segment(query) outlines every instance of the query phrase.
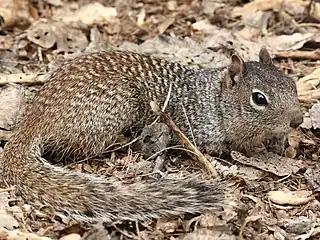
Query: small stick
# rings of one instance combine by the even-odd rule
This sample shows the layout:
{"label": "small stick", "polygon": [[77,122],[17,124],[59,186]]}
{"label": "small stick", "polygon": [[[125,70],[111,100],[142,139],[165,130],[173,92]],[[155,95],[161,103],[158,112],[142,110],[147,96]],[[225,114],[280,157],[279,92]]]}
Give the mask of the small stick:
{"label": "small stick", "polygon": [[21,73],[18,73],[14,74],[0,74],[0,86],[3,85],[11,83],[22,84],[31,85],[40,84],[44,82],[45,82],[45,75],[41,74],[29,74]]}
{"label": "small stick", "polygon": [[277,58],[290,58],[295,59],[300,58],[314,60],[320,60],[320,52],[316,51],[310,52],[312,51],[287,51],[285,52],[279,52],[275,54]]}
{"label": "small stick", "polygon": [[217,177],[218,175],[214,167],[211,162],[207,160],[204,156],[190,141],[182,132],[176,125],[170,117],[163,112],[161,110],[156,102],[152,101],[150,103],[153,112],[163,119],[166,124],[179,136],[182,141],[182,144],[189,150],[193,153],[192,157],[196,160],[209,172],[212,177]]}

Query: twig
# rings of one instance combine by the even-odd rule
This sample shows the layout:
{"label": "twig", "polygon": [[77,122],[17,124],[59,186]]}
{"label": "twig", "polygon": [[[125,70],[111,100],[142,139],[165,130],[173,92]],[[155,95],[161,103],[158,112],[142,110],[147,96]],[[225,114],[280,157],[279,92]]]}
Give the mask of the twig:
{"label": "twig", "polygon": [[168,150],[173,149],[175,149],[180,146],[178,145],[174,146],[172,146],[164,148],[153,154],[144,161],[148,161],[157,156],[161,153]]}
{"label": "twig", "polygon": [[[167,94],[166,99],[162,108],[162,112],[164,112],[169,102],[172,89],[172,81],[169,86],[169,89]],[[152,125],[154,124],[158,121],[159,117],[160,116],[157,116],[155,120],[149,125]]]}
{"label": "twig", "polygon": [[16,188],[12,187],[8,187],[10,188],[0,188],[0,193],[4,192],[8,192],[13,190]]}
{"label": "twig", "polygon": [[179,136],[182,141],[182,143],[186,148],[192,152],[192,157],[199,162],[201,166],[202,166],[210,173],[212,177],[217,177],[218,175],[214,167],[211,163],[211,162],[207,160],[204,156],[190,141],[182,132],[176,125],[170,117],[163,112],[161,111],[159,106],[156,102],[152,101],[150,103],[153,112],[162,118],[165,123]]}
{"label": "twig", "polygon": [[112,223],[112,226],[119,232],[126,237],[130,239],[135,239],[139,240],[141,239],[137,236],[130,234],[125,231],[122,230],[116,226],[117,225]]}
{"label": "twig", "polygon": [[113,144],[109,146],[106,150],[107,151],[105,151],[98,155],[102,155],[112,152],[117,151],[126,147],[127,146],[128,146],[134,143],[140,139],[138,136],[137,138],[136,138],[129,142],[125,144],[120,146],[120,147],[114,149],[108,150],[109,149],[113,146],[118,144]]}
{"label": "twig", "polygon": [[43,59],[42,52],[42,48],[40,47],[38,47],[37,51],[38,49],[38,58],[41,64],[43,64]]}
{"label": "twig", "polygon": [[297,25],[300,27],[313,27],[320,28],[320,24],[318,23],[301,23]]}
{"label": "twig", "polygon": [[[70,167],[80,163],[82,163],[86,161],[88,161],[95,158],[99,158],[108,153],[117,151],[126,147],[127,146],[128,146],[140,139],[139,137],[137,138],[136,138],[129,142],[117,148],[109,150],[107,150],[97,155],[91,156],[80,160],[69,164],[67,165],[66,166],[66,167]],[[111,147],[117,144],[113,144],[111,145],[106,149],[112,148]]]}
{"label": "twig", "polygon": [[285,52],[279,52],[275,54],[277,58],[290,58],[295,59],[300,58],[314,60],[320,60],[320,52],[318,51],[310,52],[312,51],[287,51]]}
{"label": "twig", "polygon": [[3,85],[11,83],[21,84],[25,84],[32,85],[43,83],[45,80],[45,75],[39,74],[29,74],[21,73],[18,73],[14,74],[0,74],[0,86]]}
{"label": "twig", "polygon": [[188,117],[185,109],[183,103],[181,103],[184,114],[187,121],[190,132],[193,140],[193,142],[195,146],[196,147],[197,147],[194,136],[192,128]]}

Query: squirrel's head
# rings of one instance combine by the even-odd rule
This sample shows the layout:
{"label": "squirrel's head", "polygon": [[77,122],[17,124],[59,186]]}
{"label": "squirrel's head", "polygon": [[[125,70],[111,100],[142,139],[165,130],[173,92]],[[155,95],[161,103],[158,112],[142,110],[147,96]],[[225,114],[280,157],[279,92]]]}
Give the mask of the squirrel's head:
{"label": "squirrel's head", "polygon": [[231,135],[229,139],[242,139],[267,136],[280,133],[285,133],[298,126],[302,123],[303,117],[302,113],[299,107],[296,85],[292,79],[282,73],[273,65],[271,57],[265,48],[262,48],[259,54],[259,61],[245,62],[237,55],[232,55],[232,60],[221,83],[221,106],[223,113],[224,123],[227,133]]}

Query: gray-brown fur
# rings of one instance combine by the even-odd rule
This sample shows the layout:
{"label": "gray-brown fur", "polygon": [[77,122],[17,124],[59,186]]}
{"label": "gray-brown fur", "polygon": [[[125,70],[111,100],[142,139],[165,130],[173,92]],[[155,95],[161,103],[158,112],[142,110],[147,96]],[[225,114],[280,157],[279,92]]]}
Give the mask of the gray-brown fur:
{"label": "gray-brown fur", "polygon": [[[248,153],[265,138],[274,134],[266,131],[287,132],[291,123],[295,120],[298,124],[301,117],[294,82],[280,73],[274,67],[268,54],[263,49],[260,54],[261,62],[253,62],[243,63],[241,58],[234,56],[229,67],[218,69],[198,70],[160,59],[133,53],[107,52],[95,53],[77,58],[66,63],[51,75],[50,79],[38,96],[15,134],[5,148],[0,167],[3,180],[10,185],[15,185],[18,193],[26,200],[36,205],[50,204],[58,211],[84,222],[113,219],[136,219],[140,220],[168,215],[177,215],[187,213],[199,213],[217,208],[224,198],[221,185],[197,178],[191,178],[171,180],[167,179],[157,182],[126,186],[86,174],[74,173],[52,165],[41,157],[44,149],[50,148],[56,151],[84,156],[95,155],[106,149],[121,132],[133,126],[146,124],[154,119],[149,104],[152,99],[162,105],[172,84],[172,89],[167,109],[178,126],[190,136],[191,128],[198,148],[211,153],[220,153],[231,149],[242,150]],[[249,102],[254,87],[268,94],[270,103],[264,110],[254,109]],[[185,109],[190,126],[182,109]]]}

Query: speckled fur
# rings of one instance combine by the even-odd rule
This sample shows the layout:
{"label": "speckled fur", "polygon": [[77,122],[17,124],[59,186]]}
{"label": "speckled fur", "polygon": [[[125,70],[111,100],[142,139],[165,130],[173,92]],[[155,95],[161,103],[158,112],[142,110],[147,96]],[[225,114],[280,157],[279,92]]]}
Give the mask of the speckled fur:
{"label": "speckled fur", "polygon": [[[171,83],[172,89],[169,104],[167,108],[176,124],[190,136],[190,129],[183,111],[184,106],[198,147],[209,152],[220,153],[228,149],[248,150],[256,140],[261,140],[266,137],[268,131],[287,131],[291,119],[298,107],[296,92],[294,82],[281,74],[273,66],[257,62],[246,62],[247,72],[242,76],[235,76],[239,81],[232,89],[223,89],[221,84],[228,76],[228,68],[201,70],[194,69],[160,59],[133,53],[113,52],[102,52],[79,57],[67,62],[51,75],[49,81],[41,91],[15,134],[5,148],[0,165],[2,179],[10,185],[15,185],[17,192],[27,201],[38,206],[45,204],[51,205],[58,211],[82,222],[88,222],[100,220],[125,219],[141,220],[188,213],[200,213],[217,208],[225,198],[222,185],[197,177],[171,180],[167,179],[158,182],[138,183],[127,186],[90,175],[72,172],[52,165],[41,157],[44,149],[50,148],[56,151],[85,156],[95,155],[106,149],[121,132],[139,123],[147,123],[152,117],[149,104],[152,99],[163,105]],[[264,112],[254,110],[248,103],[253,88],[257,88],[267,93],[271,102]]]}

